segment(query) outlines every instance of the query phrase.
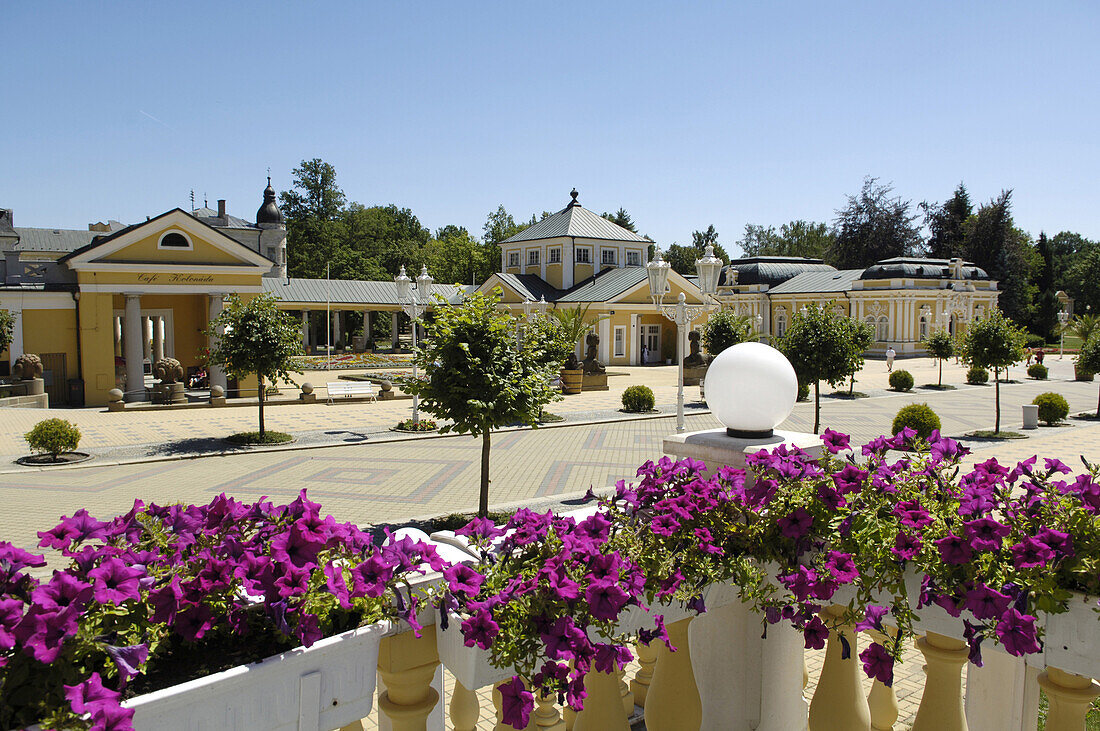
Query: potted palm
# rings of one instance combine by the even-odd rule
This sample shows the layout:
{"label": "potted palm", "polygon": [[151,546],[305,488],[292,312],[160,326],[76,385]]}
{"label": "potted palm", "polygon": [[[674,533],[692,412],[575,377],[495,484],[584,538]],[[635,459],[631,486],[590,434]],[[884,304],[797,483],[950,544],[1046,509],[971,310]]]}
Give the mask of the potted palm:
{"label": "potted palm", "polygon": [[[1065,330],[1079,338],[1082,348],[1093,334],[1100,331],[1100,316],[1086,314],[1076,316],[1064,326]],[[1074,364],[1075,380],[1082,381],[1092,381],[1095,372],[1082,367],[1080,358],[1076,358]]]}
{"label": "potted palm", "polygon": [[562,341],[566,346],[567,353],[563,353],[561,375],[563,392],[567,394],[576,394],[581,392],[583,380],[583,369],[576,355],[577,344],[603,317],[599,315],[589,316],[589,305],[577,305],[571,308],[552,310],[552,315],[557,325]]}

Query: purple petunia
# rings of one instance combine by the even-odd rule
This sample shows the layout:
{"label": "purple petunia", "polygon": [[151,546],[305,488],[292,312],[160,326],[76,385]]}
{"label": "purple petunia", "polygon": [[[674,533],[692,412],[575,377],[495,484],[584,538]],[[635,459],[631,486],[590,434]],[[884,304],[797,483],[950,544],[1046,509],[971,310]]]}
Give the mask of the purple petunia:
{"label": "purple petunia", "polygon": [[470,618],[462,622],[461,626],[465,646],[470,647],[476,645],[483,650],[487,650],[491,647],[493,639],[499,634],[500,627],[493,619],[489,611],[482,609],[474,613]]}
{"label": "purple petunia", "polygon": [[591,582],[585,591],[585,599],[589,606],[590,611],[595,618],[608,621],[616,619],[621,609],[626,605],[630,598],[628,594],[615,582],[606,579]]}
{"label": "purple petunia", "polygon": [[1054,557],[1054,553],[1048,545],[1033,537],[1028,537],[1011,547],[1014,564],[1019,568],[1044,568]]}
{"label": "purple petunia", "polygon": [[1010,528],[990,518],[981,518],[964,523],[965,533],[970,540],[973,548],[980,551],[998,551],[1001,547],[1002,539],[1009,534]]}
{"label": "purple petunia", "polygon": [[876,642],[871,644],[861,652],[859,656],[862,661],[864,670],[867,676],[877,680],[887,687],[891,686],[893,682],[893,671],[894,659],[881,644]]}
{"label": "purple petunia", "polygon": [[1015,656],[1036,653],[1041,649],[1037,641],[1035,624],[1036,618],[1030,615],[1023,614],[1012,606],[1002,616],[996,627],[996,635],[1007,652]]}
{"label": "purple petunia", "polygon": [[978,619],[993,619],[1002,615],[1007,609],[1011,601],[1010,597],[993,589],[984,583],[966,593],[964,608],[971,612]]}
{"label": "purple petunia", "polygon": [[945,563],[959,565],[968,563],[973,557],[973,551],[968,541],[960,536],[950,534],[943,538],[936,540],[935,544],[940,553],[941,558]]}
{"label": "purple petunia", "polygon": [[446,580],[452,593],[476,596],[484,580],[484,576],[465,564],[456,564],[443,571],[443,575]]}
{"label": "purple petunia", "polygon": [[889,550],[898,560],[910,560],[916,557],[923,545],[921,538],[900,531],[895,538],[895,546]]}
{"label": "purple petunia", "polygon": [[828,451],[834,455],[849,448],[850,436],[827,428],[820,437]]}
{"label": "purple petunia", "polygon": [[73,711],[78,714],[90,713],[98,707],[106,705],[117,705],[120,696],[119,692],[104,687],[99,672],[93,672],[84,682],[73,686],[64,686],[66,690],[65,695],[68,700]]}
{"label": "purple petunia", "polygon": [[819,617],[814,616],[806,625],[803,631],[805,648],[819,650],[824,648],[829,635],[829,631]]}
{"label": "purple petunia", "polygon": [[93,580],[93,591],[94,599],[98,602],[120,604],[128,600],[140,600],[139,579],[147,575],[144,570],[129,566],[119,558],[108,558],[98,567],[88,572],[88,577]]}
{"label": "purple petunia", "polygon": [[501,695],[501,717],[503,722],[517,729],[525,729],[528,725],[534,704],[534,696],[525,686],[520,678],[514,677],[509,681],[501,684],[497,687]]}
{"label": "purple petunia", "polygon": [[786,516],[778,520],[777,523],[783,535],[789,538],[797,540],[803,536],[811,528],[813,521],[813,517],[803,508],[799,507]]}
{"label": "purple petunia", "polygon": [[826,569],[839,581],[843,583],[851,583],[859,576],[859,572],[856,566],[852,555],[847,553],[832,551],[828,555],[826,562]]}

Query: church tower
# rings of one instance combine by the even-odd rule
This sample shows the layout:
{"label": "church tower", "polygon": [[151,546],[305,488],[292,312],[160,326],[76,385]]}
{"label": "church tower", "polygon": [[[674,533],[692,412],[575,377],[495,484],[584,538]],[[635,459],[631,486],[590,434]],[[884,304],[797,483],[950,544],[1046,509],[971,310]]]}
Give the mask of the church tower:
{"label": "church tower", "polygon": [[268,276],[280,278],[287,278],[287,234],[285,220],[276,203],[276,194],[271,184],[271,179],[268,175],[268,184],[264,191],[264,200],[256,215],[256,225],[260,229],[259,246],[260,254],[273,250],[275,264]]}

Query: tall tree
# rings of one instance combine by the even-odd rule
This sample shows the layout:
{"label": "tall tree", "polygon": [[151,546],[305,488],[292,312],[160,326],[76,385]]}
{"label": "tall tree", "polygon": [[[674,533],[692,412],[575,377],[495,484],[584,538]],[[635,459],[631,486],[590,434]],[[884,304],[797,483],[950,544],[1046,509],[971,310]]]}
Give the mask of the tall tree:
{"label": "tall tree", "polygon": [[1000,371],[1007,368],[1022,359],[1024,335],[1013,322],[1004,316],[1000,310],[994,309],[989,316],[974,323],[966,330],[962,347],[962,359],[970,365],[994,371],[995,399],[995,432],[999,432],[1001,411],[999,397]]}
{"label": "tall tree", "polygon": [[1058,325],[1057,316],[1059,305],[1055,292],[1054,257],[1053,250],[1045,233],[1041,232],[1036,248],[1037,253],[1041,260],[1040,269],[1037,283],[1038,287],[1038,305],[1033,330],[1048,341],[1053,338]]}
{"label": "tall tree", "polygon": [[486,249],[476,237],[470,235],[465,228],[451,225],[439,229],[433,239],[429,241],[424,250],[425,263],[437,281],[462,284],[476,284],[483,281],[496,270],[499,260],[489,260]]}
{"label": "tall tree", "polygon": [[603,212],[602,217],[632,232],[637,233],[635,225],[630,215],[624,208],[621,207],[614,213]]}
{"label": "tall tree", "polygon": [[344,234],[343,225],[340,220],[346,201],[343,191],[336,185],[336,168],[318,158],[302,162],[293,172],[294,189],[280,193],[281,209],[287,222],[288,236],[288,266],[291,277],[320,278],[325,275],[325,265],[337,256]]}
{"label": "tall tree", "polygon": [[951,198],[941,205],[925,202],[920,203],[930,235],[926,243],[926,249],[929,257],[947,259],[964,256],[965,248],[965,224],[973,212],[973,206],[964,184],[960,182]]}
{"label": "tall tree", "polygon": [[738,244],[747,256],[774,256],[816,258],[824,259],[828,256],[835,240],[835,234],[826,223],[808,221],[799,219],[782,225],[778,231],[772,226],[767,227],[751,224],[745,225],[745,232]]}
{"label": "tall tree", "polygon": [[744,233],[738,243],[746,257],[784,255],[781,251],[783,243],[774,226],[765,227],[760,225],[746,223]]}
{"label": "tall tree", "polygon": [[[729,255],[718,242],[718,233],[713,224],[712,224],[704,231],[697,230],[692,232],[692,244],[696,251],[699,259],[703,256],[707,245],[713,246],[714,255],[728,263],[730,259]],[[694,274],[694,260],[692,263],[692,271]]]}
{"label": "tall tree", "polygon": [[1011,319],[1021,324],[1032,321],[1032,306],[1037,290],[1032,281],[1032,272],[1037,262],[1027,234],[1015,227],[1011,211],[1012,190],[1005,190],[996,198],[981,206],[975,215],[966,221],[964,242],[965,258],[982,268],[997,282],[1001,293],[997,305]]}
{"label": "tall tree", "polygon": [[914,254],[920,243],[920,234],[914,223],[916,217],[911,211],[911,202],[894,195],[892,186],[877,183],[877,178],[866,177],[859,196],[848,196],[848,205],[838,211],[835,223],[837,234],[829,259],[840,269],[864,268],[884,259]]}

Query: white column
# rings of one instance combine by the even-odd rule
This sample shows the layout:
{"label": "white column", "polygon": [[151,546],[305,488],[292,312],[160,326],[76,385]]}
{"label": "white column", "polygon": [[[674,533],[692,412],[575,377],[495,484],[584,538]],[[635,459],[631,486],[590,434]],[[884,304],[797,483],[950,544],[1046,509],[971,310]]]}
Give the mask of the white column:
{"label": "white column", "polygon": [[[224,370],[221,366],[211,365],[208,368],[208,378],[210,386],[221,386],[224,390],[227,386],[227,378]],[[224,294],[211,294],[209,297],[209,321],[214,321],[220,314],[224,308]],[[208,344],[212,351],[217,344],[219,338],[216,334],[210,336]]]}
{"label": "white column", "polygon": [[398,321],[398,314],[396,311],[391,313],[391,344],[393,349],[396,350],[399,344]]}
{"label": "white column", "polygon": [[22,310],[20,306],[21,309],[11,310],[14,320],[12,335],[12,341],[9,347],[9,353],[10,363],[14,366],[15,360],[24,353],[23,346],[24,348]]}
{"label": "white column", "polygon": [[164,344],[164,318],[160,316],[154,316],[152,320],[153,334],[153,363],[157,362],[165,357]]}
{"label": "white column", "polygon": [[363,320],[364,346],[368,349],[373,347],[373,337],[371,317],[371,310],[364,310],[363,315]]}
{"label": "white column", "polygon": [[141,327],[144,359],[152,360],[152,330],[151,319],[147,316],[141,316]]}
{"label": "white column", "polygon": [[630,315],[630,325],[629,336],[627,346],[629,349],[629,361],[630,365],[639,365],[640,361],[641,342],[639,322],[639,315],[636,313]]}
{"label": "white column", "polygon": [[610,321],[607,319],[602,319],[598,326],[598,330],[600,339],[598,351],[599,361],[605,364],[609,362],[610,342]]}
{"label": "white column", "polygon": [[308,348],[310,339],[309,324],[309,311],[304,309],[301,312],[301,323],[302,341],[303,349]]}
{"label": "white column", "polygon": [[127,382],[125,392],[125,401],[140,401],[145,400],[145,393],[143,359],[144,351],[144,330],[141,315],[140,294],[127,294],[125,302],[124,353],[126,368]]}

